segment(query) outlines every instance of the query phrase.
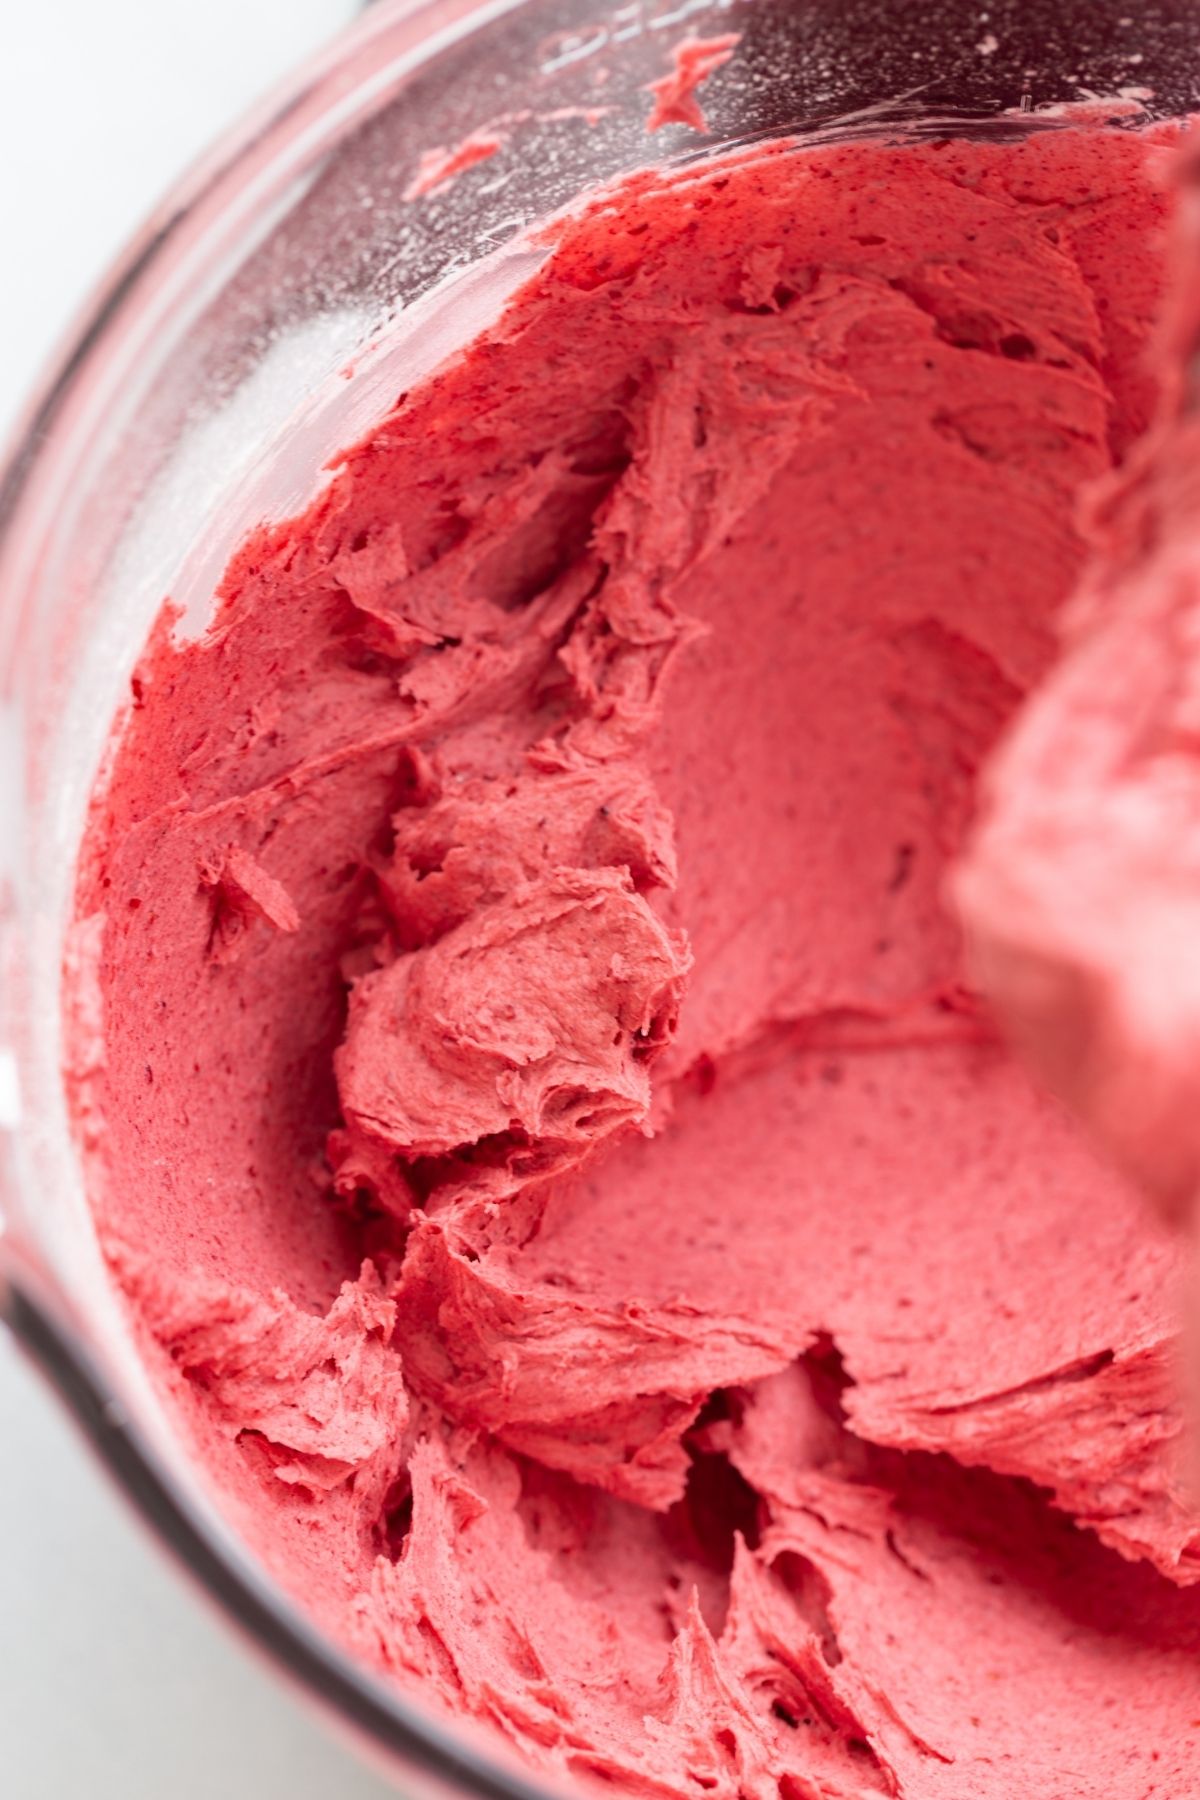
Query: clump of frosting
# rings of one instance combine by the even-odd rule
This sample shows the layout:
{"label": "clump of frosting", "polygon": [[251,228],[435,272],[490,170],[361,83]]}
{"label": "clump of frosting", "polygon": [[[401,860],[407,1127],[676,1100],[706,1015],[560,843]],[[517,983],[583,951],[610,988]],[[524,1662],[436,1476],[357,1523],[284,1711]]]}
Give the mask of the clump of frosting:
{"label": "clump of frosting", "polygon": [[498,1150],[508,1186],[570,1166],[614,1132],[644,1123],[650,1110],[650,1064],[670,1039],[688,966],[686,950],[635,891],[625,871],[560,868],[483,907],[429,946],[398,957],[389,967],[364,977],[355,988],[337,1068],[342,1107],[350,1130],[388,1146],[407,1163]]}

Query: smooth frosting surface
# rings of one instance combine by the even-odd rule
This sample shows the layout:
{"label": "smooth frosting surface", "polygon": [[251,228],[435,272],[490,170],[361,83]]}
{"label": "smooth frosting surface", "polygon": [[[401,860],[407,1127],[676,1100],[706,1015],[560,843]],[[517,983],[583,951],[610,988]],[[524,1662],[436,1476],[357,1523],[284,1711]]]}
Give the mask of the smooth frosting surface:
{"label": "smooth frosting surface", "polygon": [[968,980],[946,879],[972,819],[979,767],[1057,654],[1056,621],[1090,554],[1077,499],[1127,461],[1158,401],[1150,338],[1163,291],[1175,129],[1117,130],[1081,121],[1010,140],[756,148],[678,173],[641,173],[547,230],[550,257],[491,329],[398,402],[302,517],[257,531],[230,565],[209,634],[177,648],[168,610],[145,654],[81,853],[68,1066],[100,1231],[153,1363],[243,1530],[328,1629],[399,1680],[501,1733],[549,1775],[598,1775],[645,1796],[1176,1799],[1200,1783],[1200,1525],[1174,1478],[1173,1245],[1010,1054]]}

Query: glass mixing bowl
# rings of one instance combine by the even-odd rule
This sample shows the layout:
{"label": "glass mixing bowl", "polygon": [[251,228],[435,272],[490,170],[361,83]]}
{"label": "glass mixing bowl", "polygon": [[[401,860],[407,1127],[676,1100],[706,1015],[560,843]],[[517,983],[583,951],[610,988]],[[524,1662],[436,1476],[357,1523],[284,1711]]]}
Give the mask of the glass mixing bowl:
{"label": "glass mixing bowl", "polygon": [[[165,593],[185,606],[184,632],[202,629],[215,581],[242,532],[265,516],[285,517],[312,496],[324,458],[384,413],[392,397],[488,321],[539,259],[524,230],[600,182],[642,165],[693,160],[775,134],[1017,133],[1055,127],[1054,106],[1088,97],[1138,99],[1152,115],[1181,115],[1200,102],[1200,3],[1081,0],[635,0],[607,8],[597,0],[384,0],[221,146],[172,194],[117,266],[24,422],[0,491],[0,1313],[58,1390],[133,1503],[226,1613],[410,1788],[531,1800],[538,1787],[495,1746],[437,1718],[417,1696],[384,1684],[323,1639],[238,1542],[180,1446],[138,1359],[96,1246],[64,1101],[60,1023],[65,923],[86,800],[124,682]],[[647,91],[682,36],[739,31],[739,54],[704,91],[709,136],[676,125],[649,136]],[[423,153],[490,131],[496,150],[445,186],[417,194]]]}

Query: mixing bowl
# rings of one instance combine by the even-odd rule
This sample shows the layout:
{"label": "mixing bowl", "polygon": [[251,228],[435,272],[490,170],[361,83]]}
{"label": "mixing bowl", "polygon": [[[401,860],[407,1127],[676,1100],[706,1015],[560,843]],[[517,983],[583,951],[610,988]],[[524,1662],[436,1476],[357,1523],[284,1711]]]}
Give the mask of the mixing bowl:
{"label": "mixing bowl", "polygon": [[[589,0],[398,0],[378,5],[190,173],[119,261],[23,422],[0,491],[0,959],[0,1314],[54,1386],[140,1514],[232,1620],[408,1786],[527,1800],[538,1788],[492,1744],[450,1728],[415,1696],[383,1683],[320,1636],[242,1546],[180,1445],[141,1364],[96,1244],[64,1094],[60,1013],[65,921],[88,792],[136,653],[166,593],[183,609],[182,633],[203,630],[216,580],[239,536],[257,520],[294,513],[316,490],[325,458],[380,417],[396,394],[490,320],[541,257],[526,230],[600,183],[639,166],[694,160],[769,136],[1010,134],[1056,129],[1064,102],[1123,99],[1122,122],[1189,111],[1200,97],[1200,5],[1103,0],[920,0],[632,0],[608,9]],[[678,124],[649,135],[647,90],[682,36],[740,32],[739,55],[704,92],[708,135]],[[486,142],[489,153],[441,184],[437,154]]]}

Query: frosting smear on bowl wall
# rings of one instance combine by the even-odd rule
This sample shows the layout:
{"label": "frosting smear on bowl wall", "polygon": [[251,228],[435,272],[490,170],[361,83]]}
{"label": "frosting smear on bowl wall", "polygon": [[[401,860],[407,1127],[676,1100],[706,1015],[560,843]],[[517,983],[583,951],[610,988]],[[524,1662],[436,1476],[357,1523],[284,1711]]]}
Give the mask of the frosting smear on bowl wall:
{"label": "frosting smear on bowl wall", "polygon": [[1177,128],[1116,129],[1081,117],[1013,139],[770,145],[624,181],[545,230],[546,260],[491,328],[399,399],[302,516],[254,532],[231,562],[206,636],[176,644],[168,607],[142,659],[80,854],[69,1068],[101,1237],[150,1361],[244,1533],[329,1632],[381,1669],[507,1737],[546,1775],[598,1776],[632,1794],[821,1797],[1179,1796],[1200,1782],[1200,1521],[1177,1484],[1170,1239],[1009,1052],[969,981],[946,879],[972,821],[980,765],[1057,656],[1056,619],[1090,560],[1079,496],[1120,469],[1152,422]]}

